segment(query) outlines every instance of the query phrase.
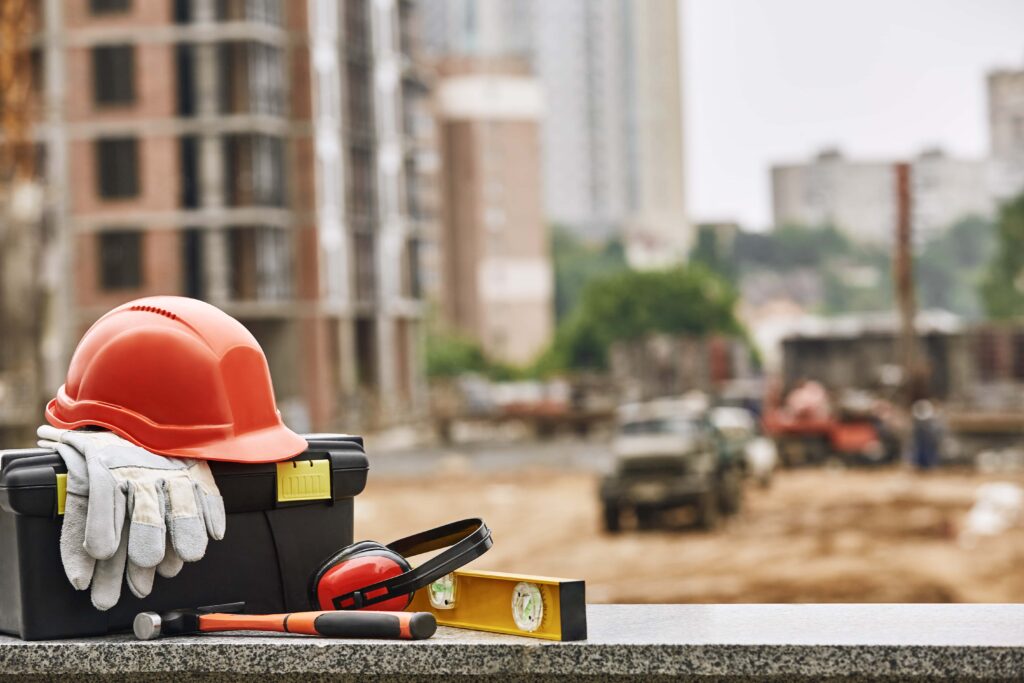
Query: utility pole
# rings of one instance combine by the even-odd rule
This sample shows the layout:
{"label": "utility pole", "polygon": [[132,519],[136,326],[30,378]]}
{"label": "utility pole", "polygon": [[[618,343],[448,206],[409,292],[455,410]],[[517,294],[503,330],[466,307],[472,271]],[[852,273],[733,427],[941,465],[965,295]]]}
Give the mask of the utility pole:
{"label": "utility pole", "polygon": [[897,163],[894,168],[896,204],[896,224],[895,247],[893,265],[894,285],[900,320],[900,331],[898,345],[899,360],[903,375],[902,398],[908,408],[919,395],[921,376],[918,358],[918,345],[915,325],[916,307],[913,268],[911,170],[909,163]]}

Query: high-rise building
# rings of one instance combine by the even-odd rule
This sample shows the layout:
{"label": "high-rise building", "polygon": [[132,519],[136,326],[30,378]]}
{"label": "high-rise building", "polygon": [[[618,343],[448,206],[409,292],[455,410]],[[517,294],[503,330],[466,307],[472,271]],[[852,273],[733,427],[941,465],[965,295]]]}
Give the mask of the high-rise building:
{"label": "high-rise building", "polygon": [[405,0],[69,0],[40,2],[48,29],[37,36],[45,57],[51,110],[58,112],[46,124],[47,157],[67,162],[49,165],[49,177],[69,190],[53,226],[67,238],[65,310],[68,324],[59,342],[63,364],[84,328],[115,304],[147,294],[178,294],[206,299],[239,319],[252,331],[268,355],[279,404],[286,418],[296,429],[363,428],[420,411],[425,399],[419,348],[421,309],[418,262],[420,226],[410,210],[420,167],[408,157],[425,85],[415,68],[415,4]]}
{"label": "high-rise building", "polygon": [[634,268],[661,267],[685,261],[696,237],[686,215],[684,192],[684,168],[680,61],[681,47],[678,0],[646,0],[625,3],[627,39],[632,55],[627,57],[625,78],[627,102],[632,104],[627,121],[626,150],[633,163],[630,181],[635,186],[629,197],[625,241],[627,259]]}
{"label": "high-rise building", "polygon": [[658,266],[684,259],[694,239],[685,211],[678,0],[559,0],[555,2],[536,0],[434,0],[424,3],[428,44],[439,55],[474,56],[510,55],[528,60],[543,87],[546,105],[542,128],[545,210],[547,220],[594,240],[623,235],[630,261],[636,266]]}
{"label": "high-rise building", "polygon": [[990,147],[992,162],[992,190],[998,199],[1004,200],[1024,191],[1024,67],[1017,69],[1002,69],[991,72],[988,76],[988,88]]}
{"label": "high-rise building", "polygon": [[533,360],[550,341],[553,328],[553,276],[548,231],[543,214],[539,123],[543,105],[540,87],[523,63],[507,59],[463,58],[444,62],[436,90],[436,109],[439,120],[444,213],[442,310],[449,324],[479,340],[488,356],[517,364]]}
{"label": "high-rise building", "polygon": [[[856,242],[886,245],[894,241],[896,220],[896,183],[894,170],[895,160],[865,161],[848,159],[835,150],[825,150],[808,163],[774,165],[771,170],[774,225],[832,226]],[[971,215],[990,216],[993,209],[987,182],[988,165],[984,160],[950,158],[938,150],[927,150],[911,161],[912,223],[915,243],[919,244],[942,233],[957,221]]]}
{"label": "high-rise building", "polygon": [[938,148],[922,152],[911,161],[911,218],[914,242],[919,245],[931,239],[939,236],[959,220],[969,216],[990,216],[994,208],[989,187],[989,164],[987,159],[962,159],[950,157]]}

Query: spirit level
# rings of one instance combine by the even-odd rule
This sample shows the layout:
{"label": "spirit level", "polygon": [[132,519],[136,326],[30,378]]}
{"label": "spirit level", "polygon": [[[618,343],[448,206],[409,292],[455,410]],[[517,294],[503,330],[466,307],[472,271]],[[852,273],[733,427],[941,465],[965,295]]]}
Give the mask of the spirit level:
{"label": "spirit level", "polygon": [[584,581],[484,571],[459,570],[448,575],[416,593],[408,610],[413,611],[428,611],[434,614],[439,625],[562,641],[582,640],[587,638]]}

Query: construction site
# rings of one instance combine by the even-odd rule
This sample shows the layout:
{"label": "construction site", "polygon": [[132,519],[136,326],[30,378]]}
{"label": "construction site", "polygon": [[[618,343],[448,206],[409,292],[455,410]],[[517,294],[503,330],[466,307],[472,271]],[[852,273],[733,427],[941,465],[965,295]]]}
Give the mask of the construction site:
{"label": "construction site", "polygon": [[[681,130],[676,88],[639,71],[678,75],[677,37],[657,27],[677,21],[675,3],[624,3],[601,35],[623,67],[602,88],[638,94],[610,116],[555,121],[577,110],[542,94],[563,72],[541,73],[562,57],[543,53],[497,59],[455,51],[427,56],[423,40],[460,26],[455,9],[408,0],[285,3],[272,0],[2,0],[0,18],[0,448],[29,446],[80,337],[106,310],[142,296],[175,295],[207,301],[241,322],[266,353],[278,414],[295,431],[364,433],[373,475],[356,508],[356,537],[398,538],[411,520],[430,525],[459,516],[484,516],[499,541],[479,567],[585,578],[593,602],[1020,602],[1024,594],[1024,325],[1011,314],[996,320],[924,308],[914,282],[930,186],[917,161],[876,164],[883,281],[890,283],[882,310],[820,316],[801,306],[771,349],[755,347],[756,325],[735,264],[685,259],[684,216]],[[599,249],[577,234],[579,252],[614,262],[604,279],[627,293],[585,321],[588,288],[559,317],[554,300],[563,293],[551,206],[564,196],[595,204],[565,212],[616,236]],[[1018,120],[1024,72],[1008,71],[991,77],[994,140]],[[606,121],[581,139],[616,141],[551,162],[544,153],[594,121]],[[628,59],[614,47],[620,21],[664,42]],[[814,204],[801,235],[830,234],[822,224],[840,215]],[[466,350],[467,363],[439,371],[431,367],[432,350]],[[833,188],[819,179],[811,190],[776,194],[828,203]],[[1022,143],[997,159],[1009,168],[1024,167]],[[615,325],[642,307],[641,327],[619,335]],[[789,184],[815,171],[788,166],[773,175]],[[688,296],[665,296],[659,284],[678,276]],[[559,341],[582,329],[580,345],[560,357]],[[562,21],[541,2],[536,11],[558,30]],[[750,243],[765,246],[770,232],[748,231]],[[736,224],[720,224],[730,243],[742,232]],[[843,164],[838,154],[825,154],[814,163]],[[645,301],[627,287],[645,281]],[[558,47],[557,30],[537,45]],[[854,247],[828,257],[850,261]]]}
{"label": "construction site", "polygon": [[[996,481],[1024,485],[1024,471],[989,476],[968,471],[942,471],[923,476],[898,468],[875,470],[808,469],[781,473],[768,490],[749,484],[742,511],[713,533],[701,532],[684,525],[611,535],[602,530],[598,475],[540,465],[496,471],[475,469],[472,456],[454,456],[439,463],[435,471],[412,478],[390,474],[389,454],[378,455],[370,464],[381,469],[361,497],[356,519],[356,537],[398,538],[413,517],[431,525],[454,515],[483,514],[498,540],[493,551],[479,561],[480,568],[586,577],[588,601],[614,603],[721,602],[1019,602],[1024,599],[1024,579],[1019,570],[1024,558],[1024,529],[1019,522],[992,535],[972,535],[971,511],[976,506],[979,486]],[[586,458],[583,450],[573,460]]]}

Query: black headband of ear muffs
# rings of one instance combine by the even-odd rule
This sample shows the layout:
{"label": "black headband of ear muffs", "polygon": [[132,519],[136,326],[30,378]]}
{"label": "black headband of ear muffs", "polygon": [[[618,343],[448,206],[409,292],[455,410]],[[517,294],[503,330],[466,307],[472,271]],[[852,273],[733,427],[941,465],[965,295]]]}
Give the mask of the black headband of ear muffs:
{"label": "black headband of ear muffs", "polygon": [[[359,609],[397,597],[407,596],[452,572],[484,554],[492,545],[491,532],[481,518],[471,518],[451,523],[394,541],[385,547],[404,558],[445,548],[448,549],[419,566],[382,581],[333,597],[332,602],[336,609]],[[318,572],[315,583],[324,577],[335,563],[331,559]]]}

